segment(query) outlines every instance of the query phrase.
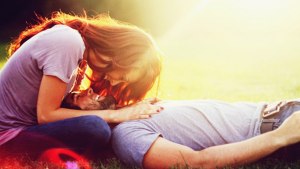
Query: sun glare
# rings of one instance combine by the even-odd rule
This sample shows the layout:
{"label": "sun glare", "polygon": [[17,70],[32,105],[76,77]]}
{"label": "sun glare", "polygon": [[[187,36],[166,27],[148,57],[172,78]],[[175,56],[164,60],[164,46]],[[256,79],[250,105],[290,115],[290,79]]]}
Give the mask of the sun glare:
{"label": "sun glare", "polygon": [[279,16],[283,14],[282,12],[284,12],[288,6],[288,1],[278,0],[240,0],[238,1],[236,0],[232,2],[236,7],[240,9],[239,12],[240,10],[241,15],[249,15],[261,17],[275,16]]}
{"label": "sun glare", "polygon": [[[188,56],[205,58],[210,57],[218,58],[217,57],[247,58],[272,57],[282,57],[287,54],[295,56],[299,53],[295,45],[300,43],[297,37],[300,27],[299,21],[300,17],[300,13],[296,6],[300,6],[300,1],[290,0],[209,0],[201,0],[195,5],[181,15],[176,24],[168,30],[166,34],[158,38],[161,47],[167,56],[176,57],[186,57]],[[186,3],[182,3],[183,8]]]}
{"label": "sun glare", "polygon": [[89,88],[91,84],[91,81],[85,76],[92,77],[92,70],[88,65],[87,68],[85,72],[85,75],[82,81],[81,82],[80,86],[80,90],[85,90]]}
{"label": "sun glare", "polygon": [[286,5],[286,1],[278,0],[236,0],[232,3],[236,3],[238,4],[242,7],[252,9],[262,9],[267,11],[269,9],[276,9],[281,8],[285,3]]}

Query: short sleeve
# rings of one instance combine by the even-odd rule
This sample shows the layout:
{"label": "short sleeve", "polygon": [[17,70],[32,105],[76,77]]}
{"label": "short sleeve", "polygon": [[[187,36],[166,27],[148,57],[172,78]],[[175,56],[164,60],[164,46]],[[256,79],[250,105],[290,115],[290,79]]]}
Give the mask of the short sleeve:
{"label": "short sleeve", "polygon": [[78,31],[64,25],[57,25],[36,35],[35,40],[34,47],[32,48],[31,55],[40,70],[42,71],[43,75],[50,75],[55,76],[60,79],[66,83],[69,83],[74,70],[78,67],[78,63],[82,60],[85,47],[83,40]]}

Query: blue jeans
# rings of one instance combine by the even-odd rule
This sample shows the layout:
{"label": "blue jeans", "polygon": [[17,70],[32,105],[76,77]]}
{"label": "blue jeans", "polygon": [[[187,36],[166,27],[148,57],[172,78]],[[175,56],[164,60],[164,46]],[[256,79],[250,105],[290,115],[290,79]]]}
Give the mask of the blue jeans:
{"label": "blue jeans", "polygon": [[46,124],[38,125],[29,127],[18,135],[15,138],[0,146],[0,151],[5,152],[0,154],[7,156],[11,156],[15,157],[18,155],[25,155],[32,159],[36,159],[46,150],[52,148],[67,148],[72,150],[84,156],[89,158],[94,157],[103,150],[108,147],[109,142],[111,134],[111,129],[105,121],[99,117],[90,115],[88,116],[84,116],[72,118],[50,123]]}

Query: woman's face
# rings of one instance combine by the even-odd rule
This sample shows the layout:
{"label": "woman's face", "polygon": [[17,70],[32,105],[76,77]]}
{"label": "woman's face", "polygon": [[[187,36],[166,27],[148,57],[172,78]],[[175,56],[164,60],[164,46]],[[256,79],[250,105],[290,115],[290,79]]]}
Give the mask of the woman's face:
{"label": "woman's face", "polygon": [[142,71],[140,69],[136,68],[137,69],[132,69],[128,71],[129,70],[116,70],[106,73],[104,79],[108,80],[112,86],[113,86],[117,85],[121,83],[125,83],[128,84],[133,83],[138,81],[142,75]]}

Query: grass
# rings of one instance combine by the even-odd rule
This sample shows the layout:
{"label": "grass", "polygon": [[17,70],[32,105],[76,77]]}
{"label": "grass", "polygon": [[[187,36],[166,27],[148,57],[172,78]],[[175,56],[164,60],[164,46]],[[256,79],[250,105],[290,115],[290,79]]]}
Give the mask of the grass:
{"label": "grass", "polygon": [[211,58],[192,57],[187,59],[171,58],[165,59],[165,63],[160,92],[160,97],[168,99],[219,99],[227,101],[239,101],[243,100],[250,101],[268,101],[293,98],[299,97],[300,89],[300,79],[298,78],[300,74],[300,67],[296,64],[300,61],[299,58],[292,58],[287,57],[283,58],[237,58],[221,58],[223,57]]}
{"label": "grass", "polygon": [[[224,57],[210,57],[198,56],[182,58],[173,57],[169,56],[164,59],[164,65],[158,97],[165,99],[219,99],[230,102],[239,101],[250,101],[254,102],[265,101],[270,101],[295,98],[299,97],[300,89],[300,68],[298,64],[300,62],[300,58],[287,56],[274,58],[270,56],[255,56],[252,58],[245,58],[240,56]],[[266,161],[262,162],[240,167],[240,169],[261,169],[274,168],[283,169],[300,168],[300,162],[290,163],[285,163],[278,161]],[[94,168],[112,169],[115,168],[124,168],[117,159],[112,159],[107,163],[99,163],[93,164]],[[6,44],[0,44],[0,54],[2,58],[5,54],[4,49]],[[1,59],[0,62],[0,67],[5,63],[5,59]]]}
{"label": "grass", "polygon": [[[21,159],[23,161],[21,162],[20,163],[20,159],[10,158],[12,159],[1,159],[0,164],[0,169],[62,169],[66,168],[66,167],[54,164],[55,163],[40,162],[42,161],[36,162],[38,161],[33,161]],[[126,169],[139,169],[135,167],[129,167],[122,165],[120,161],[118,159],[114,158],[111,158],[104,161],[94,162],[90,162],[91,165],[89,167],[93,169],[121,169],[119,168]],[[69,165],[68,169],[72,169],[85,168],[81,166],[81,167],[76,166],[76,162],[75,165]]]}
{"label": "grass", "polygon": [[[17,169],[15,168],[22,169],[62,169],[66,167],[64,167],[58,166],[51,163],[41,162],[32,161],[28,161],[25,163],[19,163],[19,159],[14,159],[3,161],[3,159],[1,159],[0,165],[0,169]],[[252,164],[234,168],[237,169],[298,169],[300,165],[300,161],[298,161],[290,163],[278,161],[270,159],[265,161]],[[134,167],[126,166],[122,164],[119,160],[115,158],[111,158],[104,161],[95,162],[91,163],[90,167],[93,169],[138,169],[140,168]],[[184,167],[170,167],[170,169],[192,169],[184,165]],[[221,169],[234,169],[231,167],[224,167]],[[76,169],[80,167],[78,167],[71,167],[67,169]],[[222,168],[217,168],[220,169]]]}
{"label": "grass", "polygon": [[8,50],[6,50],[8,46],[8,44],[6,43],[2,43],[4,42],[0,43],[0,70],[1,68],[4,64],[6,60],[7,56],[7,52],[6,51]]}

